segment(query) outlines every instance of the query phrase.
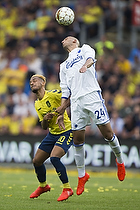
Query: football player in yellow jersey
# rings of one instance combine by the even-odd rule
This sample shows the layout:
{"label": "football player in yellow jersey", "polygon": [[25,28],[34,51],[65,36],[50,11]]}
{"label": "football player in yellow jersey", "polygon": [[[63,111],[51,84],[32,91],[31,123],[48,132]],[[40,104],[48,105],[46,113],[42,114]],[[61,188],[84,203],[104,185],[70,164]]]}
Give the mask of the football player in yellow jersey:
{"label": "football player in yellow jersey", "polygon": [[[36,198],[45,192],[50,191],[51,187],[46,183],[46,169],[44,163],[49,157],[51,162],[55,168],[59,178],[63,184],[63,190],[61,196],[56,201],[62,201],[67,199],[73,195],[73,191],[70,186],[68,180],[67,172],[65,167],[61,161],[61,157],[64,156],[73,143],[73,139],[70,119],[65,111],[64,116],[57,116],[55,111],[57,107],[61,106],[61,95],[62,95],[60,90],[56,90],[46,91],[45,88],[46,82],[46,78],[42,75],[38,75],[36,74],[31,77],[30,81],[30,85],[32,92],[36,94],[37,98],[35,102],[35,108],[37,112],[42,128],[45,129],[49,128],[49,132],[47,136],[43,140],[39,146],[34,158],[33,159],[33,163],[38,180],[40,185],[30,196],[30,198]],[[56,122],[57,117],[58,117],[58,121],[63,123],[64,118],[64,122],[65,130],[59,126]]]}

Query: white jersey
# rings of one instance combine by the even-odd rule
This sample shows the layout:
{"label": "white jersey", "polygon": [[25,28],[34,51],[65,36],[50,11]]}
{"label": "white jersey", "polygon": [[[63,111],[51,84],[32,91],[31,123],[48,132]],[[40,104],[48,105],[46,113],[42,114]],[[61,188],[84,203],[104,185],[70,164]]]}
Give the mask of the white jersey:
{"label": "white jersey", "polygon": [[[72,50],[69,54],[68,58],[62,63],[60,65],[60,84],[62,91],[62,98],[68,98],[71,94],[71,100],[75,102],[78,98],[94,91],[101,91],[99,84],[98,84],[96,75],[95,66],[96,59],[95,58],[95,50],[90,47],[89,45],[85,44],[80,48],[76,48]],[[89,68],[88,68],[86,72],[82,73],[79,72],[80,69],[85,63],[88,58],[92,58],[94,62],[94,64]]]}

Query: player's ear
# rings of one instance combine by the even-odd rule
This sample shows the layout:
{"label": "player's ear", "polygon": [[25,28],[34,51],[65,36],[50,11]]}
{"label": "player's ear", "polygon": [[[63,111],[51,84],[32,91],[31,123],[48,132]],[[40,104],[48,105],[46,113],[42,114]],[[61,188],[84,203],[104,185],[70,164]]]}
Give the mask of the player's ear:
{"label": "player's ear", "polygon": [[74,37],[73,43],[76,43],[77,41],[76,37],[75,39]]}
{"label": "player's ear", "polygon": [[45,87],[46,86],[46,82],[44,81],[42,81],[42,85]]}

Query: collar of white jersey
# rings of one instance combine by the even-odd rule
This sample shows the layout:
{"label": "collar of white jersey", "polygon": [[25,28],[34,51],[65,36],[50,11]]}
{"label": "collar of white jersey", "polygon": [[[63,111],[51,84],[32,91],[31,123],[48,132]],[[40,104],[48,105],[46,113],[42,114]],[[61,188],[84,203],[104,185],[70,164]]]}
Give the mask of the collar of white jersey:
{"label": "collar of white jersey", "polygon": [[79,50],[82,49],[78,47],[76,48],[74,48],[70,53],[69,51],[69,55],[74,52]]}

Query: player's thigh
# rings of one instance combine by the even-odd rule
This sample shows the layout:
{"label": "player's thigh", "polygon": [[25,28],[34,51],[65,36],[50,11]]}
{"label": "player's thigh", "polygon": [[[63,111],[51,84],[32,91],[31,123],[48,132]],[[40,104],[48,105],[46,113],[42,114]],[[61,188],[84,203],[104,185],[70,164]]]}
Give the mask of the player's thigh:
{"label": "player's thigh", "polygon": [[94,102],[90,104],[87,108],[89,110],[90,114],[89,114],[91,118],[96,125],[99,125],[109,123],[110,119],[109,121],[109,116],[107,110],[107,109],[103,101],[98,101],[100,102]]}
{"label": "player's thigh", "polygon": [[73,141],[75,145],[83,144],[85,141],[85,130],[74,130],[73,133]]}
{"label": "player's thigh", "polygon": [[64,149],[59,146],[55,145],[50,155],[50,157],[59,157],[60,158],[65,155],[65,153]]}
{"label": "player's thigh", "polygon": [[[57,146],[63,149],[66,154],[68,150],[71,146],[72,144],[73,146],[73,135],[72,130],[68,130],[70,131],[67,131],[58,136],[55,144],[54,147]],[[52,156],[52,153],[51,154]]]}
{"label": "player's thigh", "polygon": [[33,162],[35,165],[39,165],[38,166],[43,164],[45,160],[49,158],[50,155],[48,155],[50,154],[38,148],[37,152],[36,153],[34,159],[33,157]]}
{"label": "player's thigh", "polygon": [[49,154],[50,154],[56,142],[56,138],[57,140],[56,135],[54,135],[50,133],[48,133],[48,134],[43,140],[39,146],[39,150],[40,149]]}
{"label": "player's thigh", "polygon": [[104,137],[105,138],[109,140],[111,140],[113,137],[114,133],[111,127],[110,122],[109,122],[106,124],[97,125],[100,131]]}
{"label": "player's thigh", "polygon": [[80,98],[81,99],[79,99],[75,102],[71,104],[71,120],[72,130],[75,131],[81,130],[85,129],[86,125],[88,125],[90,123],[90,119],[88,115],[88,113],[84,107],[82,101],[83,98],[83,101],[84,100],[83,96],[82,99]]}

